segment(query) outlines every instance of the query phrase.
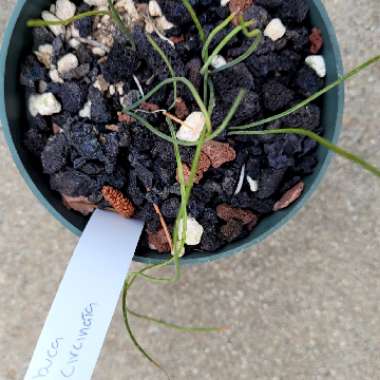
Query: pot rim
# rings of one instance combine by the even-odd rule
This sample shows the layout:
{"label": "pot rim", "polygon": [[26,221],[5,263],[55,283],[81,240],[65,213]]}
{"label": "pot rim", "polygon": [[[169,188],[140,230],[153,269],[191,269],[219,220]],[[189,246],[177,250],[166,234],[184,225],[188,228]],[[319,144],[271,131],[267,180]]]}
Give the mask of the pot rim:
{"label": "pot rim", "polygon": [[[41,203],[59,222],[76,235],[80,236],[82,231],[66,219],[61,213],[57,211],[42,193],[32,179],[22,162],[10,132],[10,127],[7,116],[5,98],[5,75],[6,63],[11,39],[21,12],[24,6],[29,0],[17,0],[4,32],[0,54],[0,120],[2,124],[5,137],[13,159],[19,172],[33,193]],[[327,151],[323,162],[316,173],[313,182],[304,193],[302,198],[302,202],[296,202],[288,212],[286,216],[283,217],[258,236],[246,242],[241,242],[239,246],[233,248],[228,245],[224,247],[222,252],[213,252],[205,253],[201,256],[194,257],[184,256],[181,260],[181,264],[189,265],[206,263],[235,255],[246,251],[262,241],[281,227],[297,214],[300,209],[306,204],[321,182],[331,161],[333,155],[331,151]],[[332,23],[324,6],[320,0],[308,0],[314,4],[323,20],[327,33],[327,37],[331,43],[334,57],[336,64],[336,72],[340,77],[344,73],[341,54],[336,34]],[[340,136],[343,115],[344,101],[344,83],[337,88],[337,100],[336,121],[331,140],[335,144]],[[137,262],[148,264],[153,264],[163,262],[169,256],[163,255],[159,257],[149,257],[134,256],[133,260]]]}

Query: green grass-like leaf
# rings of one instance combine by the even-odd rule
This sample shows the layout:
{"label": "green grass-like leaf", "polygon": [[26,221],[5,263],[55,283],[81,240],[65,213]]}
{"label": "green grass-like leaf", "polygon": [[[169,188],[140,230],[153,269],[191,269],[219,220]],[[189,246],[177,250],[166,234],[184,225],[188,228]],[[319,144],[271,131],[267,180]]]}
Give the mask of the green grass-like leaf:
{"label": "green grass-like leaf", "polygon": [[231,129],[236,130],[245,130],[254,128],[275,121],[284,117],[299,110],[312,102],[318,98],[341,84],[345,81],[353,77],[366,68],[373,64],[377,63],[380,59],[380,55],[371,58],[362,64],[356,67],[352,70],[346,74],[330,84],[321,90],[317,92],[305,100],[285,111],[270,117],[258,121],[243,125],[239,126],[231,127]]}
{"label": "green grass-like leaf", "polygon": [[[173,68],[169,58],[167,56],[164,52],[156,42],[150,35],[151,34],[147,33],[146,36],[148,40],[152,46],[157,52],[168,68],[170,74],[172,78],[176,77],[176,74]],[[173,104],[168,108],[171,109],[175,106],[177,97],[177,82],[173,82],[173,87],[174,97]]]}
{"label": "green grass-like leaf", "polygon": [[187,326],[182,326],[175,323],[168,322],[164,320],[141,314],[128,308],[128,312],[135,317],[142,319],[149,322],[153,322],[167,328],[176,330],[180,332],[189,333],[205,333],[220,332],[224,331],[227,327],[209,327]]}
{"label": "green grass-like leaf", "polygon": [[63,26],[67,26],[78,20],[82,19],[86,17],[94,17],[99,16],[110,15],[110,12],[106,11],[88,11],[86,12],[80,13],[68,19],[62,20],[48,21],[41,19],[31,19],[27,21],[27,26],[31,28],[39,27],[54,26],[62,25]]}
{"label": "green grass-like leaf", "polygon": [[[243,26],[239,25],[234,28],[229,34],[222,39],[222,40],[216,47],[212,53],[207,59],[200,71],[202,75],[204,75],[215,58],[232,39],[233,38],[239,33],[243,30]],[[247,21],[244,25],[249,26],[253,24],[253,23],[252,19],[251,21]]]}
{"label": "green grass-like leaf", "polygon": [[221,31],[227,27],[236,15],[237,14],[233,13],[222,22],[213,29],[208,36],[208,37],[204,44],[202,51],[202,58],[205,63],[209,57],[209,49],[210,45],[213,40]]}
{"label": "green grass-like leaf", "polygon": [[209,117],[207,108],[206,107],[198,92],[194,86],[189,80],[184,77],[175,77],[169,78],[164,80],[154,87],[151,91],[134,103],[129,107],[124,108],[123,112],[128,114],[129,111],[132,111],[146,101],[155,94],[163,87],[167,85],[171,84],[175,82],[180,82],[184,84],[188,88],[197,104],[201,112],[205,115],[206,123],[206,128],[210,134],[212,130],[210,117]]}
{"label": "green grass-like leaf", "polygon": [[233,131],[228,134],[231,135],[259,135],[282,134],[296,134],[308,137],[336,154],[341,156],[355,163],[376,176],[380,178],[380,169],[372,165],[362,158],[346,150],[335,145],[326,139],[311,131],[303,129],[297,128],[286,128],[282,129],[275,129],[260,131]]}
{"label": "green grass-like leaf", "polygon": [[238,57],[224,65],[218,68],[213,70],[212,73],[216,73],[230,68],[244,61],[254,53],[257,49],[261,41],[262,37],[262,33],[260,30],[256,29],[251,32],[250,33],[250,38],[255,38],[254,42],[251,45],[247,50],[247,51],[242,54]]}
{"label": "green grass-like leaf", "polygon": [[182,0],[183,5],[184,5],[191,16],[192,19],[198,31],[199,36],[202,42],[204,43],[206,39],[205,34],[205,33],[198,17],[194,9],[188,0]]}

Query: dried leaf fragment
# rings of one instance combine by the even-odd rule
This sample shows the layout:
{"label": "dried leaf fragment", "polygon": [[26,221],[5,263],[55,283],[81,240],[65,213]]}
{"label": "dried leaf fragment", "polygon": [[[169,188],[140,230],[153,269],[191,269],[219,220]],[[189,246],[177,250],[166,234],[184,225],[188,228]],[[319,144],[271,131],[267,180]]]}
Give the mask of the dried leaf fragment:
{"label": "dried leaf fragment", "polygon": [[105,200],[114,208],[116,212],[125,217],[130,219],[134,215],[135,209],[133,205],[122,193],[122,192],[110,186],[104,186],[102,189],[102,194]]}
{"label": "dried leaf fragment", "polygon": [[283,195],[280,199],[280,200],[276,202],[273,208],[273,211],[277,211],[283,209],[287,207],[298,199],[301,195],[304,189],[304,183],[302,180],[286,192]]}

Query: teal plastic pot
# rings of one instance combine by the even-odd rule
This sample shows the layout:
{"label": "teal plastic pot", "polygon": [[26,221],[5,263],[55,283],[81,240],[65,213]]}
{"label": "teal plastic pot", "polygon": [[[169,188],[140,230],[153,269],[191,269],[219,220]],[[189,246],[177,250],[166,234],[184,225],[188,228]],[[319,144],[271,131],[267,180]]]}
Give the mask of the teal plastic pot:
{"label": "teal plastic pot", "polygon": [[[20,64],[29,52],[32,45],[32,33],[26,26],[27,19],[40,17],[41,11],[48,8],[52,1],[48,0],[18,0],[4,35],[0,63],[0,113],[6,139],[18,169],[33,193],[55,218],[76,235],[80,235],[87,222],[87,218],[67,209],[62,205],[60,196],[49,188],[48,178],[43,174],[39,163],[25,148],[22,143],[26,124],[25,107],[26,107],[23,90],[19,84]],[[305,177],[305,190],[301,198],[289,208],[264,218],[248,237],[240,241],[233,243],[214,253],[200,252],[185,256],[181,262],[188,264],[198,264],[230,256],[251,249],[286,223],[302,208],[320,183],[327,170],[331,157],[331,153],[321,147],[318,152],[320,161],[313,175]],[[323,53],[327,64],[327,82],[332,82],[344,73],[339,48],[334,29],[325,9],[320,0],[309,0],[311,9],[310,16],[312,25],[321,29],[325,41]],[[336,142],[340,134],[344,100],[344,87],[340,86],[323,96],[322,123],[325,129],[325,136],[331,141]],[[140,262],[149,263],[162,261],[165,257],[158,254],[151,254],[145,257],[136,255],[134,259]]]}

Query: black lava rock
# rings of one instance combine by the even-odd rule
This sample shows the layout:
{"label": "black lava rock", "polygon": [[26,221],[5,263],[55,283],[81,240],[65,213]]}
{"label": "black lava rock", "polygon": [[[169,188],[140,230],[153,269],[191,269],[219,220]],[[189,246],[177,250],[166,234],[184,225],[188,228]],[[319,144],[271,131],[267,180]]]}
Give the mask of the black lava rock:
{"label": "black lava rock", "polygon": [[59,134],[52,136],[48,141],[41,155],[41,160],[44,172],[47,174],[52,174],[62,169],[66,164],[68,149],[67,141],[65,136],[63,133],[59,133]]}
{"label": "black lava rock", "polygon": [[97,123],[109,123],[112,119],[112,115],[107,100],[99,90],[91,86],[89,90],[89,99],[91,102],[91,120]]}
{"label": "black lava rock", "polygon": [[109,54],[106,62],[100,66],[104,77],[109,83],[116,83],[122,81],[129,81],[136,67],[136,52],[125,45],[127,44],[117,41],[116,40]]}
{"label": "black lava rock", "polygon": [[292,29],[288,29],[286,33],[286,36],[288,40],[289,40],[293,47],[297,52],[302,51],[304,51],[308,48],[309,44],[309,33],[306,27],[302,27],[300,28]]}
{"label": "black lava rock", "polygon": [[57,96],[61,102],[63,111],[67,111],[73,114],[78,114],[84,105],[87,99],[87,87],[75,81],[71,81],[69,82],[65,82],[62,84],[50,84],[49,87]]}
{"label": "black lava rock", "polygon": [[264,84],[263,88],[264,98],[264,104],[266,108],[270,111],[278,111],[284,108],[290,104],[294,97],[294,92],[283,85],[277,81],[273,80]]}
{"label": "black lava rock", "polygon": [[280,170],[272,169],[264,169],[261,173],[259,180],[259,190],[255,194],[258,199],[263,199],[268,198],[274,194],[278,189],[283,179],[287,169],[278,169]]}
{"label": "black lava rock", "polygon": [[284,127],[295,128],[301,128],[308,129],[312,131],[316,130],[320,124],[320,107],[314,104],[309,104],[309,105],[287,116],[282,119]]}
{"label": "black lava rock", "polygon": [[280,19],[288,23],[302,23],[305,19],[307,15],[309,10],[309,6],[305,0],[287,0],[283,1],[278,11]]}
{"label": "black lava rock", "polygon": [[47,44],[51,44],[54,38],[54,36],[52,32],[45,27],[37,27],[39,28],[34,28],[32,29],[33,39],[33,48],[38,51],[38,47],[41,45]]}
{"label": "black lava rock", "polygon": [[117,159],[119,152],[119,135],[116,133],[109,133],[102,137],[105,141],[102,147],[104,156],[105,166],[105,171],[110,174],[114,171],[117,163]]}
{"label": "black lava rock", "polygon": [[307,66],[304,66],[298,73],[296,79],[296,83],[298,91],[304,96],[308,97],[317,92],[322,88],[324,84],[324,80],[317,75],[314,70]]}
{"label": "black lava rock", "polygon": [[29,55],[26,59],[24,64],[22,65],[20,77],[20,83],[24,86],[31,88],[35,88],[35,82],[42,80],[47,80],[47,71],[41,63],[37,59],[34,55]]}
{"label": "black lava rock", "polygon": [[136,173],[134,170],[130,170],[129,173],[128,178],[127,195],[134,205],[139,206],[140,206],[146,201],[145,196],[146,190],[144,191],[138,186]]}
{"label": "black lava rock", "polygon": [[177,215],[180,204],[180,201],[178,197],[171,197],[162,203],[161,207],[161,211],[164,217],[170,219],[175,219]]}
{"label": "black lava rock", "polygon": [[29,128],[25,135],[24,142],[24,143],[27,149],[34,155],[38,157],[40,157],[41,154],[46,144],[48,138],[45,134],[38,130],[34,128]]}
{"label": "black lava rock", "polygon": [[169,0],[157,0],[164,14],[168,20],[174,24],[182,25],[191,21],[191,17],[189,13],[185,7],[181,2]]}
{"label": "black lava rock", "polygon": [[249,119],[251,120],[260,114],[262,109],[259,97],[255,92],[249,91],[245,96],[238,109],[233,119],[233,123],[237,124],[241,123]]}
{"label": "black lava rock", "polygon": [[52,175],[50,179],[50,185],[52,189],[69,196],[87,196],[96,190],[96,185],[95,181],[88,176],[78,171],[71,169],[67,169]]}
{"label": "black lava rock", "polygon": [[70,143],[75,149],[79,155],[87,160],[104,160],[104,154],[102,150],[102,147],[99,142],[94,129],[92,125],[85,123],[79,122],[72,125],[68,138]]}
{"label": "black lava rock", "polygon": [[204,234],[202,236],[200,247],[201,250],[206,251],[214,252],[223,246],[223,242],[218,235],[214,230],[205,230]]}
{"label": "black lava rock", "polygon": [[276,71],[278,64],[278,58],[277,54],[273,53],[268,53],[270,54],[262,55],[258,56],[254,54],[249,57],[246,61],[246,64],[250,71],[255,77],[262,78],[267,76],[272,73]]}
{"label": "black lava rock", "polygon": [[237,94],[238,90],[242,88],[248,90],[255,90],[255,83],[252,75],[244,63],[239,63],[241,64],[236,65],[229,69],[214,74],[214,85],[217,92],[225,101],[227,104],[233,102]]}
{"label": "black lava rock", "polygon": [[[79,33],[82,38],[85,38],[91,35],[92,31],[93,23],[93,18],[91,17],[84,17],[79,20],[75,21],[74,24],[75,28],[79,30]],[[90,10],[91,8],[86,4],[81,4],[83,5],[79,6],[77,12],[80,13],[86,12]]]}
{"label": "black lava rock", "polygon": [[264,30],[266,26],[269,22],[270,20],[270,16],[266,9],[258,5],[254,4],[253,3],[244,13],[244,20],[246,21],[253,20],[254,24],[250,27],[251,29],[255,28],[262,30]]}
{"label": "black lava rock", "polygon": [[256,4],[259,5],[263,6],[270,9],[272,8],[276,8],[280,6],[284,0],[256,0]]}

